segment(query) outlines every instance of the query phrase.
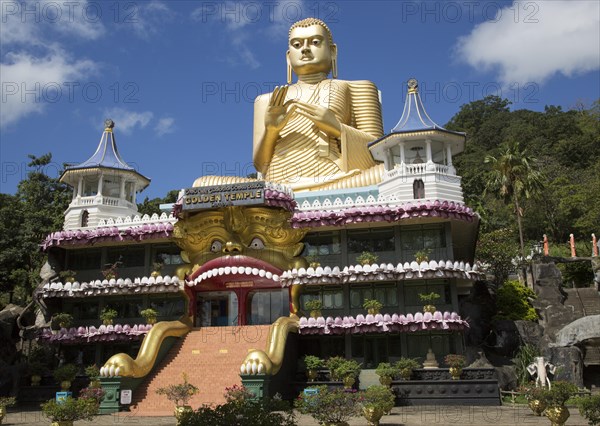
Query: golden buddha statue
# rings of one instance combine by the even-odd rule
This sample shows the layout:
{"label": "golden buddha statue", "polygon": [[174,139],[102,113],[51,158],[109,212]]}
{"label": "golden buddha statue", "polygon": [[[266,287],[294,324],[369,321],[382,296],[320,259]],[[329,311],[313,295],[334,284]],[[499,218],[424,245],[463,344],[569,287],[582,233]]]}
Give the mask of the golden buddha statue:
{"label": "golden buddha statue", "polygon": [[[273,92],[257,96],[254,108],[253,159],[256,170],[260,172],[265,180],[285,184],[297,191],[317,189],[331,189],[366,186],[380,182],[384,166],[375,162],[366,145],[383,135],[381,109],[377,88],[371,81],[346,81],[337,79],[337,49],[329,29],[323,21],[313,18],[307,18],[292,25],[289,32],[289,49],[287,53],[287,75],[288,85],[275,88]],[[248,180],[240,178],[206,176],[195,181],[194,186],[222,184]],[[292,72],[298,76],[298,81],[292,85]],[[326,78],[331,71],[333,79]]]}

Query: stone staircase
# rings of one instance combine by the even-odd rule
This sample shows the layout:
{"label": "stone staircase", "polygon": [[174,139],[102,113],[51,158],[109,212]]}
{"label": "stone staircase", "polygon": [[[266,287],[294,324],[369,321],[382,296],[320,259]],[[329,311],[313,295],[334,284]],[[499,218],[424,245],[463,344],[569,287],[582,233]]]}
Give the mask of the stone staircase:
{"label": "stone staircase", "polygon": [[199,393],[191,398],[190,404],[194,409],[204,404],[218,404],[224,402],[223,394],[226,387],[241,383],[239,372],[240,366],[246,355],[251,349],[265,349],[269,326],[227,327],[205,327],[194,329],[184,337],[180,343],[176,344],[157,368],[150,373],[146,379],[134,392],[132,404],[130,408],[132,413],[147,416],[172,416],[175,405],[163,395],[155,394],[158,388],[183,382],[182,374],[187,373],[188,381],[199,388]]}
{"label": "stone staircase", "polygon": [[600,294],[595,288],[590,287],[588,288],[575,288],[565,289],[565,293],[567,294],[567,298],[564,303],[565,306],[572,306],[575,318],[580,318],[585,316],[596,315],[600,315]]}

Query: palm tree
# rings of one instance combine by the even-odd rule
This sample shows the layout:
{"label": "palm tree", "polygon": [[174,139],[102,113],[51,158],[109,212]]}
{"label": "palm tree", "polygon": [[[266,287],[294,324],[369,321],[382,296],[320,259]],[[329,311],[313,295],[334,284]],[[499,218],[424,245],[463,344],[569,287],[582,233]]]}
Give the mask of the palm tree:
{"label": "palm tree", "polygon": [[500,147],[500,154],[497,158],[490,155],[485,157],[484,163],[490,163],[492,167],[486,189],[490,189],[498,194],[501,199],[503,197],[505,204],[514,203],[519,233],[521,252],[522,256],[525,257],[525,252],[522,225],[523,210],[520,205],[520,201],[523,197],[528,198],[540,192],[543,187],[543,176],[538,167],[536,159],[528,155],[525,148],[521,150],[518,142],[512,142],[510,143],[503,143]]}

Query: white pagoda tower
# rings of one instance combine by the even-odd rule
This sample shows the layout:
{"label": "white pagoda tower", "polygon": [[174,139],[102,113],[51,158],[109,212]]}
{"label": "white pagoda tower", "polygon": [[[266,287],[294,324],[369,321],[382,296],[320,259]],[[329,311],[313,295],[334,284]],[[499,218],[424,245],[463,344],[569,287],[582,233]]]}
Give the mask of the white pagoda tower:
{"label": "white pagoda tower", "polygon": [[102,219],[130,216],[137,214],[136,194],[149,185],[150,179],[142,175],[124,161],[118,152],[113,131],[114,122],[109,118],[105,122],[105,128],[98,146],[93,155],[83,163],[67,167],[59,179],[73,188],[73,198],[65,214],[64,230],[71,230],[97,226]]}
{"label": "white pagoda tower", "polygon": [[408,91],[402,116],[390,133],[369,144],[369,149],[376,160],[383,161],[385,170],[379,188],[380,195],[393,196],[400,201],[412,201],[420,199],[431,200],[445,200],[463,203],[463,195],[461,185],[461,177],[457,176],[452,161],[453,156],[463,151],[466,138],[465,133],[446,130],[434,122],[426,112],[418,92],[418,81],[411,78],[408,82]]}

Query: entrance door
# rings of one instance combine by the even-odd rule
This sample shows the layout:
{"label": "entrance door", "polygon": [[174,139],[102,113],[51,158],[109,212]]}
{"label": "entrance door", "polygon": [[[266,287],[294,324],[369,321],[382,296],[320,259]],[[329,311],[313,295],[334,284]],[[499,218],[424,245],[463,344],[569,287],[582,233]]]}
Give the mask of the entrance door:
{"label": "entrance door", "polygon": [[222,326],[237,325],[238,301],[236,294],[232,292],[209,292],[205,293],[201,293],[197,296],[195,327],[202,326],[206,327],[213,326]]}
{"label": "entrance door", "polygon": [[364,368],[376,368],[380,362],[388,362],[388,349],[387,340],[386,336],[378,337],[365,336],[364,357]]}

